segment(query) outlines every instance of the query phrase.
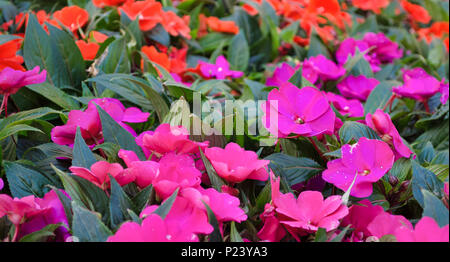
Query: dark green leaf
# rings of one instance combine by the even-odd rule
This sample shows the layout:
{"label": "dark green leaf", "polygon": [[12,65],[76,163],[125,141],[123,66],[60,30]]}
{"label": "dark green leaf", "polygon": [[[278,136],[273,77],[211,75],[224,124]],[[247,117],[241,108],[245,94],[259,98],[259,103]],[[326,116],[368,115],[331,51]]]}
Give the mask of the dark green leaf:
{"label": "dark green leaf", "polygon": [[131,219],[127,210],[135,210],[133,203],[114,178],[110,175],[108,175],[110,179],[111,183],[111,189],[110,202],[109,206],[111,217],[111,224],[113,228],[117,228],[123,222]]}
{"label": "dark green leaf", "polygon": [[379,136],[377,134],[374,130],[367,126],[358,122],[352,121],[348,121],[343,124],[339,131],[339,134],[341,141],[343,144],[347,144],[353,140],[356,142],[358,142],[360,138],[364,137],[370,139],[376,139],[380,140]]}
{"label": "dark green leaf", "polygon": [[4,160],[3,165],[11,193],[13,197],[21,198],[26,196],[33,195],[37,197],[41,198],[51,189],[46,186],[48,185],[52,185],[52,182],[45,176],[38,172],[28,168],[18,163],[5,161]]}
{"label": "dark green leaf", "polygon": [[440,199],[442,196],[443,182],[439,180],[435,174],[423,167],[419,165],[416,161],[412,161],[413,174],[412,181],[412,188],[413,194],[418,203],[424,208],[424,197],[422,193],[422,188],[432,193]]}
{"label": "dark green leaf", "polygon": [[444,227],[444,226],[449,224],[449,211],[443,203],[442,200],[438,199],[435,195],[424,189],[422,189],[421,192],[423,196],[424,200],[424,204],[423,217],[430,217],[432,218],[438,223],[439,227]]}
{"label": "dark green leaf", "polygon": [[73,211],[73,222],[72,229],[74,237],[77,237],[80,242],[105,242],[112,233],[102,222],[97,215],[97,214],[90,211],[77,204],[74,200],[72,203]]}
{"label": "dark green leaf", "polygon": [[94,155],[87,145],[86,144],[82,136],[81,135],[80,129],[78,126],[77,128],[73,149],[73,155],[72,166],[83,167],[90,169],[90,168],[93,164],[97,162]]}

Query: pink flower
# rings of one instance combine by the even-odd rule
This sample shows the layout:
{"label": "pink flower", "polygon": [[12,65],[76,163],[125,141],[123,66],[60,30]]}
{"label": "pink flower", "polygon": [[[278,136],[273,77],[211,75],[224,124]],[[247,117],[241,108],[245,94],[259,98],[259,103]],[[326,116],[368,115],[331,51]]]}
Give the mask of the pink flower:
{"label": "pink flower", "polygon": [[288,230],[294,237],[301,232],[314,232],[323,227],[327,232],[335,229],[339,226],[340,222],[339,220],[345,217],[348,213],[348,208],[342,202],[341,196],[335,195],[331,196],[324,200],[321,192],[315,191],[303,191],[296,200],[295,197],[292,193],[284,194],[280,193],[279,188],[279,177],[274,181],[272,181],[272,199],[280,223],[288,227]]}
{"label": "pink flower", "polygon": [[[341,43],[337,51],[336,52],[336,59],[340,65],[344,65],[350,57],[354,56],[356,51],[357,47],[361,53],[369,49],[369,44],[366,42],[362,40],[356,40],[353,38],[348,38],[341,42]],[[378,64],[374,65],[373,66],[371,62],[371,58],[367,53],[364,57],[371,65],[373,70],[375,68],[373,67],[378,67]],[[378,70],[380,69],[379,67]]]}
{"label": "pink flower", "polygon": [[363,101],[367,100],[368,97],[372,91],[380,82],[374,78],[368,78],[363,75],[355,76],[349,74],[344,80],[337,84],[337,88],[344,97],[351,98],[355,98]]}
{"label": "pink flower", "polygon": [[440,100],[443,105],[447,103],[449,96],[449,83],[445,84],[441,82],[440,88],[441,98]]}
{"label": "pink flower", "polygon": [[284,85],[294,85],[288,81],[295,73],[298,69],[299,69],[300,65],[296,66],[295,68],[290,66],[288,63],[282,63],[281,66],[277,67],[274,71],[272,77],[267,78],[266,82],[266,86],[273,86],[280,87]]}
{"label": "pink flower", "polygon": [[9,67],[7,67],[0,71],[0,95],[11,95],[16,93],[21,87],[29,85],[38,84],[45,82],[47,73],[45,69],[39,74],[40,68],[41,67],[37,66],[32,70],[24,72],[20,70],[15,70]]}
{"label": "pink flower", "polygon": [[382,212],[375,217],[367,226],[367,230],[368,230],[370,235],[375,237],[380,238],[386,235],[394,235],[397,229],[403,227],[407,228],[412,229],[411,223],[404,217],[400,215],[393,215],[387,212]]}
{"label": "pink flower", "polygon": [[177,155],[174,153],[169,153],[162,157],[159,163],[159,173],[153,179],[152,183],[156,192],[162,199],[166,199],[168,197],[178,188],[182,189],[192,187],[196,187],[200,185],[201,181],[201,172],[195,168],[195,163],[193,159],[188,155]]}
{"label": "pink flower", "polygon": [[[323,93],[312,87],[304,87],[300,89],[294,86],[282,86],[279,90],[273,89],[268,96],[268,101],[261,106],[264,113],[262,120],[265,127],[272,134],[282,137],[286,137],[292,133],[307,137],[316,136],[322,134],[332,134],[334,130],[335,115],[329,104],[327,99]],[[273,123],[274,117],[278,117],[277,122]]]}
{"label": "pink flower", "polygon": [[426,73],[426,71],[421,68],[417,68],[409,70],[403,70],[403,78],[404,84],[401,86],[393,87],[392,92],[401,97],[406,97],[414,99],[423,102],[427,101],[431,97],[441,90],[441,82]]}
{"label": "pink flower", "polygon": [[[14,199],[7,195],[3,194],[0,195],[0,217],[7,215],[10,221],[17,227],[19,227],[19,233],[16,240],[20,239],[26,235],[42,229],[44,227],[50,224],[64,223],[68,228],[68,223],[63,206],[55,192],[52,190],[45,194],[43,198],[37,198],[31,195],[21,198],[22,199],[14,198]],[[55,232],[56,234],[55,241],[63,241],[70,235],[65,227],[61,226]],[[60,191],[64,194],[66,192]]]}
{"label": "pink flower", "polygon": [[[183,241],[198,241],[197,234],[209,234],[213,231],[213,227],[208,222],[208,218],[207,213],[189,200],[181,196],[177,196],[171,208],[164,221],[168,229],[168,233],[165,237],[169,240],[178,241],[172,239],[186,239]],[[154,212],[158,206],[153,205],[146,208],[141,212],[140,217],[144,218]]]}
{"label": "pink flower", "polygon": [[123,159],[128,168],[124,170],[124,176],[129,177],[135,177],[135,182],[140,188],[144,188],[150,185],[155,177],[159,175],[159,169],[160,163],[153,161],[140,161],[137,156],[135,152],[121,149],[118,153],[119,157]]}
{"label": "pink flower", "polygon": [[364,115],[364,108],[360,101],[355,99],[350,99],[348,100],[336,94],[327,91],[326,96],[329,101],[342,115],[346,115],[349,117],[363,117]]}
{"label": "pink flower", "polygon": [[308,79],[316,79],[318,78],[324,81],[331,80],[335,80],[339,78],[344,75],[346,71],[344,67],[340,65],[337,65],[332,61],[328,59],[323,55],[319,55],[315,57],[311,57],[303,61],[303,70],[302,74],[308,76]]}
{"label": "pink flower", "polygon": [[74,142],[76,133],[77,126],[80,127],[81,134],[88,145],[95,145],[103,142],[102,127],[100,118],[95,104],[99,105],[104,110],[123,127],[136,137],[135,131],[129,126],[124,123],[138,123],[147,121],[149,113],[145,113],[136,107],[126,108],[123,105],[119,100],[111,98],[100,98],[96,99],[93,99],[89,102],[88,107],[85,111],[77,110],[73,110],[69,112],[67,124],[53,128],[51,134],[52,139],[56,144],[72,146]]}
{"label": "pink flower", "polygon": [[258,238],[264,241],[271,242],[278,242],[283,239],[286,234],[286,230],[285,230],[276,216],[275,207],[270,204],[266,204],[264,211],[260,216],[261,219],[264,224],[260,231],[257,234]]}
{"label": "pink flower", "polygon": [[238,78],[242,77],[244,73],[240,71],[236,71],[230,70],[229,64],[225,57],[221,55],[216,59],[215,64],[211,64],[203,61],[198,62],[200,66],[200,71],[204,77],[208,78],[225,79],[228,77],[234,78]]}
{"label": "pink flower", "polygon": [[217,220],[221,224],[228,221],[234,221],[239,223],[246,220],[247,216],[243,210],[239,207],[240,203],[239,198],[232,196],[227,193],[221,193],[216,190],[212,188],[206,189],[199,187],[196,188],[187,188],[181,191],[180,195],[188,199],[193,203],[200,209],[203,209],[206,213],[206,208],[202,201],[203,200],[211,209],[215,215]]}
{"label": "pink flower", "polygon": [[442,228],[437,224],[435,220],[429,217],[424,217],[416,224],[414,229],[406,226],[402,226],[396,229],[394,234],[398,242],[449,242],[449,226],[448,224]]}
{"label": "pink flower", "polygon": [[267,180],[269,175],[265,169],[270,162],[267,160],[258,160],[258,157],[256,153],[252,151],[247,151],[242,148],[236,143],[230,143],[223,149],[216,147],[205,149],[205,155],[210,161],[219,176],[232,183],[238,183],[247,179],[251,179],[263,181]]}
{"label": "pink flower", "polygon": [[189,131],[182,126],[172,126],[166,123],[162,123],[164,124],[159,125],[153,133],[146,133],[142,138],[142,142],[143,147],[150,151],[153,151],[161,155],[171,152],[175,152],[179,154],[194,153],[198,152],[199,147],[203,149],[209,146],[209,141],[203,142],[195,142],[189,139]]}
{"label": "pink flower", "polygon": [[377,109],[374,114],[367,114],[365,119],[368,126],[375,130],[380,137],[381,137],[383,141],[389,144],[393,150],[395,155],[395,160],[402,157],[409,158],[413,152],[404,144],[402,139],[395,126],[392,122],[389,114],[385,113],[381,110]]}
{"label": "pink flower", "polygon": [[375,217],[384,212],[383,208],[378,205],[373,205],[367,198],[357,203],[359,205],[352,205],[349,209],[349,213],[342,221],[341,225],[345,227],[349,225],[354,229],[351,239],[355,242],[364,241],[366,237],[373,235],[368,231],[367,226],[372,222]]}
{"label": "pink flower", "polygon": [[100,161],[95,163],[91,166],[90,170],[83,167],[79,167],[73,166],[69,168],[72,173],[85,179],[96,185],[104,190],[108,189],[110,186],[110,180],[108,174],[115,178],[121,186],[123,186],[132,182],[135,180],[133,173],[125,173],[121,165],[117,163],[109,163],[105,161]]}
{"label": "pink flower", "polygon": [[346,144],[341,148],[342,154],[342,158],[330,161],[327,164],[327,168],[322,174],[322,178],[329,183],[333,184],[337,187],[346,192],[355,178],[357,176],[350,195],[361,198],[370,196],[372,193],[372,184],[378,180],[391,169],[394,161],[394,155],[392,151],[385,142],[378,140],[370,140],[362,136],[356,144],[352,145]]}

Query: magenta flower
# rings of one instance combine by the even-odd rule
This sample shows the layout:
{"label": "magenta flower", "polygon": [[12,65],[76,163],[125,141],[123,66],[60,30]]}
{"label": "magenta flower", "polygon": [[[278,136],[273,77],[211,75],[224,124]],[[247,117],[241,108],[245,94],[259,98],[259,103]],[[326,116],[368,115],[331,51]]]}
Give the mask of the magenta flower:
{"label": "magenta flower", "polygon": [[307,76],[307,79],[320,79],[324,81],[331,80],[335,80],[343,76],[346,72],[345,68],[341,65],[337,65],[332,61],[328,59],[322,55],[317,55],[319,56],[307,58],[303,63],[302,75]]}
{"label": "magenta flower", "polygon": [[367,199],[358,202],[358,205],[352,205],[349,209],[349,213],[342,221],[341,226],[345,227],[349,225],[355,230],[352,233],[351,239],[353,242],[357,242],[364,241],[368,237],[372,235],[368,230],[367,227],[373,220],[375,217],[384,212],[383,208],[378,205],[374,205]]}
{"label": "magenta flower", "polygon": [[258,157],[256,153],[252,151],[247,151],[242,148],[236,143],[229,143],[224,149],[216,147],[205,149],[205,155],[210,161],[219,176],[232,183],[239,183],[247,179],[251,179],[263,181],[267,180],[269,175],[265,169],[270,162],[267,160],[258,160]]}
{"label": "magenta flower", "polygon": [[37,66],[35,68],[29,71],[24,72],[20,70],[15,70],[9,67],[7,67],[0,71],[0,95],[11,95],[16,93],[21,87],[29,85],[38,84],[45,82],[47,73],[45,69],[39,74],[40,68],[41,67]]}
{"label": "magenta flower", "polygon": [[[197,234],[208,234],[213,231],[213,227],[208,222],[208,218],[207,213],[189,200],[178,195],[172,207],[164,220],[167,226],[169,233],[166,237],[168,240],[175,241],[181,241],[172,239],[183,239],[191,241],[198,241]],[[158,206],[153,205],[146,208],[141,212],[140,217],[144,218],[154,212]]]}
{"label": "magenta flower", "polygon": [[295,68],[290,66],[288,63],[282,63],[281,66],[277,67],[274,71],[272,77],[267,78],[266,82],[266,86],[273,86],[280,87],[284,85],[294,85],[288,81],[295,73],[298,69],[299,69],[300,65],[296,66]]}
{"label": "magenta flower", "polygon": [[394,234],[398,242],[449,242],[449,224],[441,228],[436,222],[433,218],[428,217],[424,217],[416,224],[414,229],[406,226],[402,226],[396,229]]}
{"label": "magenta flower", "polygon": [[121,165],[117,163],[109,163],[105,161],[100,161],[95,163],[91,166],[90,170],[86,168],[82,167],[73,166],[69,168],[71,172],[75,175],[79,176],[89,181],[104,190],[108,189],[110,186],[110,180],[108,174],[115,178],[121,186],[123,186],[132,182],[135,180],[134,173],[125,173]]}
{"label": "magenta flower", "polygon": [[124,161],[128,168],[124,170],[124,176],[126,177],[135,178],[134,182],[141,188],[144,188],[150,185],[155,177],[159,175],[159,169],[160,163],[153,161],[140,161],[137,156],[135,152],[121,149],[118,153],[119,157]]}
{"label": "magenta flower", "polygon": [[357,176],[350,195],[361,198],[370,196],[372,193],[372,184],[378,180],[391,169],[394,161],[394,155],[392,151],[385,142],[378,140],[370,140],[362,136],[356,144],[352,145],[346,144],[341,148],[342,154],[342,158],[330,161],[327,164],[327,168],[322,174],[322,178],[329,183],[333,184],[337,187],[346,192],[355,178]]}
{"label": "magenta flower", "polygon": [[346,115],[349,117],[363,117],[364,115],[364,108],[360,101],[355,99],[350,99],[348,100],[336,94],[327,91],[326,96],[329,101],[342,115]]}
{"label": "magenta flower", "polygon": [[375,130],[382,140],[390,145],[393,150],[395,155],[395,160],[402,157],[409,158],[413,153],[404,143],[400,135],[388,114],[379,109],[378,108],[374,114],[367,114],[365,119],[368,126]]}
{"label": "magenta flower", "polygon": [[337,84],[337,88],[344,97],[351,98],[355,98],[365,102],[372,91],[379,83],[378,79],[372,78],[368,78],[363,75],[355,76],[349,74],[344,80]]}
{"label": "magenta flower", "polygon": [[447,103],[449,96],[449,83],[445,84],[441,82],[440,91],[441,95],[441,99],[440,100],[443,105],[445,105]]}
{"label": "magenta flower", "polygon": [[[10,221],[17,227],[20,229],[14,240],[15,241],[20,239],[26,235],[42,229],[44,227],[50,224],[64,223],[68,228],[68,223],[63,206],[55,192],[52,190],[46,193],[42,199],[34,197],[32,195],[21,198],[22,199],[14,198],[14,199],[7,195],[3,194],[0,195],[0,217],[7,216]],[[69,235],[68,230],[62,226],[55,231],[55,241],[64,241]],[[67,195],[64,191],[60,191]]]}
{"label": "magenta flower", "polygon": [[203,61],[198,62],[200,66],[200,70],[203,76],[207,78],[225,79],[228,77],[234,78],[238,78],[242,77],[244,73],[240,71],[236,71],[230,70],[229,64],[225,57],[221,55],[216,59],[215,64],[211,64]]}
{"label": "magenta flower", "polygon": [[273,204],[276,208],[277,217],[281,224],[285,225],[290,233],[298,240],[298,234],[305,232],[309,233],[317,231],[320,228],[324,228],[327,232],[335,229],[339,226],[340,222],[339,220],[345,217],[348,213],[348,208],[342,202],[341,196],[335,195],[331,196],[324,200],[321,192],[315,191],[303,191],[296,200],[295,197],[292,193],[284,194],[280,193],[279,188],[280,178],[274,179],[272,174],[272,198]]}
{"label": "magenta flower", "polygon": [[[302,89],[292,86],[282,86],[279,90],[273,89],[268,96],[268,101],[261,106],[264,113],[262,121],[265,127],[272,134],[282,137],[286,137],[292,133],[307,137],[316,136],[322,134],[332,134],[334,130],[335,114],[331,108],[325,95],[318,90],[312,87],[303,87]],[[277,118],[277,122],[273,120]]]}
{"label": "magenta flower", "polygon": [[136,137],[135,131],[129,126],[124,123],[138,123],[147,121],[149,113],[145,113],[135,107],[125,108],[119,100],[111,98],[99,98],[97,99],[93,99],[89,102],[88,107],[85,111],[77,110],[73,110],[69,112],[67,124],[53,128],[51,133],[52,141],[56,143],[56,144],[72,146],[74,142],[76,133],[77,126],[80,127],[81,134],[88,145],[96,145],[103,142],[103,138],[101,121],[95,105],[96,103],[123,127]]}
{"label": "magenta flower", "polygon": [[369,231],[369,235],[374,236],[380,238],[386,235],[395,235],[396,229],[404,227],[409,229],[413,228],[411,223],[404,217],[400,215],[393,215],[387,212],[382,212],[375,217],[367,226],[367,230]]}
{"label": "magenta flower", "polygon": [[286,230],[285,230],[276,216],[275,207],[270,204],[266,204],[264,211],[260,216],[261,219],[264,224],[260,231],[257,234],[258,238],[264,241],[271,242],[278,242],[283,239],[286,234]]}
{"label": "magenta flower", "polygon": [[352,38],[348,38],[341,43],[336,53],[336,58],[339,64],[342,65],[346,63],[349,56],[351,57],[355,55],[357,47],[361,53],[369,49],[371,50],[363,56],[369,63],[373,71],[376,72],[380,71],[381,69],[380,65],[386,63],[390,63],[399,58],[403,57],[403,51],[399,49],[398,44],[394,42],[389,39],[382,33],[377,34],[370,32],[365,34],[362,40],[356,40]]}
{"label": "magenta flower", "polygon": [[[202,149],[208,147],[209,143],[208,141],[204,142],[195,142],[189,139],[189,131],[182,126],[170,126],[170,124],[164,123],[159,125],[153,133],[146,133],[142,138],[142,143],[143,147],[149,151],[153,151],[159,155],[162,155],[171,152],[175,152],[180,154],[193,153],[197,153],[200,146]],[[140,143],[137,141],[138,145]]]}
{"label": "magenta flower", "polygon": [[201,172],[195,168],[195,163],[193,159],[188,155],[177,155],[174,153],[169,153],[164,155],[159,162],[159,174],[154,177],[152,183],[154,188],[156,192],[162,199],[166,199],[168,197],[178,188],[182,189],[192,187],[196,187],[200,185],[201,181]]}
{"label": "magenta flower", "polygon": [[432,96],[441,91],[441,82],[426,73],[426,71],[421,68],[416,68],[409,70],[403,70],[403,77],[404,85],[400,86],[393,87],[393,93],[401,97],[406,97],[414,99],[422,102],[426,102]]}

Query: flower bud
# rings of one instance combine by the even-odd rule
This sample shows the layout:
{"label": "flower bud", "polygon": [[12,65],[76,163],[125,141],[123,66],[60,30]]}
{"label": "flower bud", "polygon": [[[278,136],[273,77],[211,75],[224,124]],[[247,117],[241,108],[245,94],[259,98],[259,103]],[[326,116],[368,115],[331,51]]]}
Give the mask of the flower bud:
{"label": "flower bud", "polygon": [[389,182],[391,186],[395,187],[398,183],[399,181],[397,177],[393,176],[389,176]]}
{"label": "flower bud", "polygon": [[388,115],[383,113],[383,112],[377,110],[372,116],[372,120],[374,124],[374,126],[377,132],[381,134],[385,134],[389,132],[390,126],[390,122],[391,122]]}

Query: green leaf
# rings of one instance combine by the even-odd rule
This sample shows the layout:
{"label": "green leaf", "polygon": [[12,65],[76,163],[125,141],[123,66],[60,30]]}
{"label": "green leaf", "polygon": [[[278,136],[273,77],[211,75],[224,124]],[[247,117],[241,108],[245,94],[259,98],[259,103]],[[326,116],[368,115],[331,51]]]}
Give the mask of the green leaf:
{"label": "green leaf", "polygon": [[281,175],[284,176],[290,186],[303,182],[308,180],[314,176],[319,174],[323,171],[323,167],[313,160],[309,158],[301,157],[298,158],[280,153],[276,153],[271,155],[263,159],[271,161],[269,167],[272,169],[277,167],[283,171]]}
{"label": "green leaf", "polygon": [[30,90],[42,96],[64,109],[71,110],[79,108],[79,104],[76,100],[66,93],[51,83],[45,82],[46,83],[30,85],[26,87]]}
{"label": "green leaf", "polygon": [[312,29],[310,36],[310,42],[307,57],[314,57],[318,55],[324,55],[327,59],[332,59],[329,51],[314,29]]}
{"label": "green leaf", "polygon": [[121,37],[121,38],[114,40],[108,47],[106,51],[107,53],[104,59],[100,65],[99,64],[99,69],[104,73],[108,74],[115,73],[130,73],[131,68],[127,50],[127,42],[125,37]]}
{"label": "green leaf", "polygon": [[390,81],[382,81],[381,83],[374,88],[367,99],[365,104],[364,107],[364,113],[367,114],[373,114],[376,110],[377,109],[382,109],[384,106],[388,101],[392,94],[392,87],[397,85],[401,85],[401,83]]}
{"label": "green leaf", "polygon": [[75,201],[72,202],[73,212],[73,222],[72,226],[73,236],[78,238],[79,242],[105,242],[112,233],[102,222],[96,214],[86,209],[81,206]]}
{"label": "green leaf", "polygon": [[52,188],[56,193],[63,206],[66,217],[68,221],[69,227],[70,228],[71,228],[73,217],[72,213],[72,209],[71,200],[66,194],[62,193],[60,189],[54,188],[52,186]]}
{"label": "green leaf", "polygon": [[343,229],[337,236],[330,241],[331,242],[341,242],[347,232],[350,227],[350,225],[349,225]]}
{"label": "green leaf", "polygon": [[86,144],[82,136],[81,135],[80,129],[77,125],[77,129],[73,148],[73,155],[72,166],[83,167],[90,169],[90,168],[93,164],[97,162],[96,158],[92,152]]}
{"label": "green leaf", "polygon": [[302,77],[303,79],[302,72],[302,71],[301,66],[288,81],[293,84],[299,88],[301,88],[303,87],[302,82]]}
{"label": "green leaf", "polygon": [[438,180],[445,181],[449,176],[449,165],[439,164],[435,165],[432,165],[427,167],[427,169],[434,173],[440,179]]}
{"label": "green leaf", "polygon": [[430,217],[432,218],[438,223],[439,227],[444,227],[444,226],[449,224],[449,211],[443,203],[442,200],[438,199],[435,195],[424,189],[422,189],[421,192],[423,196],[424,200],[424,208],[422,216],[425,217]]}
{"label": "green leaf", "polygon": [[100,106],[96,105],[99,113],[102,124],[103,135],[105,142],[110,142],[119,145],[122,149],[134,151],[137,155],[142,161],[146,160],[145,156],[141,148],[136,144],[135,137],[116,122],[108,113],[103,110]]}
{"label": "green leaf", "polygon": [[2,45],[16,39],[20,39],[20,37],[15,35],[0,35],[0,45]]}
{"label": "green leaf", "polygon": [[443,182],[439,180],[435,174],[423,167],[419,165],[416,161],[412,161],[413,175],[411,185],[412,183],[412,189],[414,197],[421,206],[424,207],[424,197],[422,193],[422,188],[430,192],[436,196],[440,199],[442,196]]}
{"label": "green leaf", "polygon": [[20,198],[31,195],[41,198],[51,189],[46,186],[48,185],[52,185],[52,182],[45,176],[38,172],[28,168],[18,163],[6,161],[3,161],[3,166],[5,170],[6,176],[12,196],[16,198]]}
{"label": "green leaf", "polygon": [[231,222],[230,237],[230,242],[243,242],[243,240],[236,228],[235,223],[234,221]]}
{"label": "green leaf", "polygon": [[59,87],[67,86],[71,85],[68,69],[64,64],[61,54],[56,46],[56,43],[53,43],[49,35],[46,33],[37,20],[35,14],[29,14],[28,23],[26,29],[23,49],[24,53],[23,57],[27,68],[31,69],[38,65],[42,69],[48,70],[47,79],[51,85]]}
{"label": "green leaf", "polygon": [[353,140],[356,142],[358,142],[360,138],[364,137],[370,139],[375,139],[380,140],[379,136],[377,134],[374,130],[367,126],[358,122],[350,121],[346,121],[340,129],[339,132],[340,139],[343,144],[347,144]]}
{"label": "green leaf", "polygon": [[418,156],[418,159],[421,164],[426,163],[431,163],[436,154],[436,153],[433,146],[431,142],[428,141],[427,143]]}
{"label": "green leaf", "polygon": [[47,241],[49,237],[55,236],[54,231],[63,225],[64,224],[60,223],[58,224],[50,224],[39,230],[26,235],[19,240],[19,242],[45,242]]}
{"label": "green leaf", "polygon": [[22,131],[31,131],[43,133],[40,129],[35,128],[28,125],[22,124],[17,124],[19,125],[15,125],[2,129],[0,132],[0,140],[2,140],[10,136]]}
{"label": "green leaf", "polygon": [[219,227],[219,224],[215,215],[211,209],[208,204],[206,204],[202,199],[202,201],[205,206],[207,210],[208,218],[209,222],[213,227],[214,229],[212,233],[208,235],[208,242],[223,242]]}
{"label": "green leaf", "polygon": [[127,209],[135,210],[133,203],[127,195],[122,188],[112,176],[108,174],[111,182],[111,189],[110,202],[109,206],[111,217],[111,224],[113,228],[118,228],[121,223],[127,220],[130,220],[131,218],[128,213]]}
{"label": "green leaf", "polygon": [[327,236],[326,229],[324,228],[319,228],[316,233],[315,236],[314,242],[326,242],[328,238]]}
{"label": "green leaf", "polygon": [[150,201],[150,199],[154,191],[152,185],[149,185],[133,197],[132,201],[134,205],[135,209],[133,210],[137,213],[140,213],[144,208]]}
{"label": "green leaf", "polygon": [[152,213],[159,215],[162,219],[166,219],[165,218],[170,211],[175,201],[178,194],[179,188],[177,188],[168,199],[167,199]]}
{"label": "green leaf", "polygon": [[56,50],[60,53],[62,60],[63,65],[67,74],[70,85],[74,87],[78,87],[81,86],[81,82],[86,78],[85,66],[85,62],[80,51],[73,38],[70,34],[55,27],[47,23],[47,26],[50,33],[50,40],[54,47],[54,51]]}
{"label": "green leaf", "polygon": [[241,32],[240,32],[232,38],[229,49],[228,50],[228,60],[232,69],[240,71],[244,71],[247,69],[249,61],[250,55],[250,53],[247,41],[243,33]]}

